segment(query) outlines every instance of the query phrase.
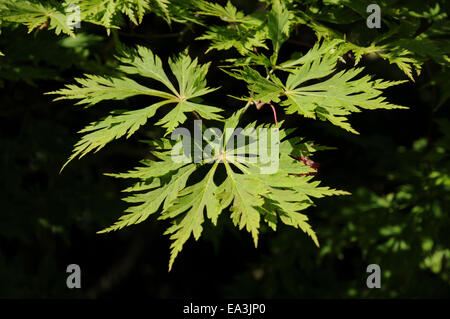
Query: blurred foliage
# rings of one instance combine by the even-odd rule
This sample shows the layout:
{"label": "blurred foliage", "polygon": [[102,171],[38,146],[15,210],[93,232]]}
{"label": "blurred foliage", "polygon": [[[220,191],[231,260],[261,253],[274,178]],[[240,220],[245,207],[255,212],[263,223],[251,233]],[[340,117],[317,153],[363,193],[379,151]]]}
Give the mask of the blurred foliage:
{"label": "blurred foliage", "polygon": [[[389,89],[386,94],[394,103],[409,106],[407,110],[352,115],[352,123],[361,135],[355,136],[320,122],[301,118],[285,119],[288,127],[299,127],[302,135],[338,149],[322,152],[314,158],[320,163],[318,178],[326,177],[329,185],[351,191],[352,196],[322,199],[308,213],[322,246],[318,249],[301,231],[280,226],[275,233],[263,227],[258,250],[253,248],[247,234],[235,230],[229,218],[219,217],[219,226],[205,225],[206,236],[188,247],[171,273],[167,275],[168,239],[162,234],[167,227],[154,219],[122,232],[96,236],[96,232],[124,211],[120,189],[127,185],[100,175],[104,172],[130,169],[130,163],[147,156],[146,144],[135,141],[150,139],[162,133],[158,127],[138,131],[138,139],[109,146],[93,157],[73,164],[59,176],[59,171],[77,138],[73,133],[116,106],[115,102],[82,112],[66,102],[54,103],[44,94],[85,73],[102,74],[114,73],[116,47],[118,43],[146,45],[162,57],[169,57],[189,46],[191,55],[213,62],[214,69],[231,58],[237,65],[246,46],[226,51],[212,50],[205,55],[210,45],[205,39],[214,37],[214,32],[229,26],[212,15],[197,15],[199,1],[133,1],[135,6],[125,7],[126,1],[117,1],[117,12],[108,12],[101,1],[91,2],[98,6],[83,7],[81,29],[73,30],[75,37],[63,26],[52,27],[51,17],[66,13],[63,8],[72,1],[41,1],[48,10],[31,24],[16,19],[12,12],[17,4],[39,6],[39,1],[6,0],[0,6],[0,108],[2,153],[0,157],[2,211],[0,215],[0,298],[87,298],[144,296],[153,298],[188,297],[346,298],[450,298],[450,238],[449,234],[450,178],[449,148],[450,144],[449,97],[449,1],[377,1],[382,11],[382,28],[369,30],[365,25],[367,1],[335,0],[284,1],[296,14],[296,23],[286,45],[279,52],[284,59],[297,58],[308,51],[318,38],[345,39],[348,51],[346,62],[364,65],[371,74],[393,80],[411,79],[407,85]],[[262,2],[237,0],[231,2],[249,17],[247,34],[256,34],[251,24],[265,6]],[[223,73],[218,70],[208,74],[208,82],[240,95],[246,93],[240,82],[224,80]],[[82,271],[82,290],[69,290],[66,286],[66,266],[72,263],[80,264]],[[366,266],[373,263],[380,264],[382,272],[382,289],[366,288]],[[262,120],[272,118],[271,109],[259,110]],[[240,104],[231,98],[227,102],[231,110]],[[223,102],[223,95],[216,95],[216,103]],[[136,98],[124,106],[143,101]]]}

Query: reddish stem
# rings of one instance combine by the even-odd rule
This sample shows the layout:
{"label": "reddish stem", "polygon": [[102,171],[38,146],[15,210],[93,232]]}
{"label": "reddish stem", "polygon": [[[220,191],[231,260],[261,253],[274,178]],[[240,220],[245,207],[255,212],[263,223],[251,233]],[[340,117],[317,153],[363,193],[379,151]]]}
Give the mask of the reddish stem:
{"label": "reddish stem", "polygon": [[276,111],[274,106],[270,103],[267,103],[271,106],[274,116],[275,124],[278,124]]}
{"label": "reddish stem", "polygon": [[260,110],[262,106],[266,105],[266,104],[271,106],[273,112],[275,124],[278,124],[276,110],[274,106],[269,102],[258,102],[260,103],[255,103],[257,110]]}

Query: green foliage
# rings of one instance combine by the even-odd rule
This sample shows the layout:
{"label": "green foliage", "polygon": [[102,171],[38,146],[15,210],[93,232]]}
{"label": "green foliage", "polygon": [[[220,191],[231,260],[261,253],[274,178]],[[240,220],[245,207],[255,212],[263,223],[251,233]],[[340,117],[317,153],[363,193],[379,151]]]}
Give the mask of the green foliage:
{"label": "green foliage", "polygon": [[279,53],[281,46],[288,38],[290,34],[290,30],[291,24],[290,19],[292,14],[282,6],[280,1],[275,1],[272,7],[271,11],[268,15],[267,25],[268,29],[269,37],[272,41],[274,54],[276,55]]}
{"label": "green foliage", "polygon": [[[81,136],[64,167],[72,160],[100,150],[112,141],[158,127],[152,134],[150,158],[142,161],[143,165],[125,173],[107,175],[138,181],[124,191],[131,194],[123,200],[131,206],[115,224],[100,232],[109,232],[143,222],[153,215],[162,220],[170,220],[171,226],[165,231],[172,241],[169,270],[191,235],[198,241],[207,220],[217,226],[219,217],[228,214],[234,226],[250,233],[256,247],[263,223],[275,231],[279,222],[302,230],[319,246],[318,236],[310,225],[303,211],[314,205],[313,199],[350,193],[321,185],[314,177],[314,170],[302,160],[323,148],[294,135],[286,123],[305,119],[326,121],[351,133],[359,134],[349,123],[351,115],[366,110],[407,108],[387,101],[384,93],[390,87],[415,80],[421,75],[422,65],[428,61],[436,63],[444,75],[449,65],[449,26],[446,12],[437,3],[404,5],[396,1],[382,1],[384,33],[367,29],[365,24],[367,1],[285,1],[279,0],[259,2],[252,11],[229,2],[222,4],[208,1],[132,0],[59,1],[7,0],[0,4],[0,27],[13,30],[24,24],[29,32],[41,33],[54,29],[54,36],[69,36],[86,43],[83,35],[69,25],[68,6],[79,5],[82,24],[89,23],[89,28],[106,29],[110,47],[116,47],[115,60],[108,60],[109,65],[92,69],[85,64],[80,67],[85,75],[75,77],[76,84],[67,84],[64,88],[46,93],[59,96],[54,101],[77,100],[77,105],[93,106],[110,105],[109,114],[80,130]],[[200,63],[184,46],[164,62],[146,45],[133,45],[128,49],[122,42],[121,35],[135,37],[134,26],[143,24],[149,13],[154,14],[158,21],[173,28],[179,23],[185,24],[184,29],[175,35],[183,36],[188,32],[205,47],[206,55],[196,54],[207,62]],[[186,141],[202,153],[206,145],[217,147],[199,163],[187,154],[173,154],[183,145],[165,137],[179,127],[190,126],[194,119],[202,120],[202,133],[215,124],[221,124],[224,132],[217,141]],[[248,151],[259,139],[250,139],[244,147],[236,149],[229,144],[234,137],[226,129],[237,129],[240,124],[248,130],[272,129],[271,141],[275,138],[276,150],[269,143],[263,150],[279,163],[277,171],[268,173],[266,164],[256,160],[259,156]],[[372,57],[380,57],[404,72],[387,80],[376,78],[372,69],[357,65]],[[213,82],[241,81],[245,96],[229,101],[226,97],[241,94],[225,90],[227,85],[208,87],[206,78],[218,75],[221,79]],[[442,261],[450,253],[443,245],[422,261],[422,266],[440,274]],[[449,183],[447,171],[434,170],[424,177],[427,186],[446,189]],[[20,70],[26,82],[51,78],[53,68],[36,70],[41,61],[36,60],[31,72]],[[390,199],[401,207],[402,200],[419,190],[406,181]],[[275,114],[274,123],[265,123],[254,114],[264,105],[269,105]],[[316,37],[313,44],[297,40],[300,30],[307,30]],[[2,63],[3,78],[16,79],[19,71]],[[384,228],[383,234],[400,233],[403,229],[399,225]],[[289,57],[287,48],[299,43],[308,49],[297,50]],[[79,67],[84,53],[76,52],[72,64]],[[0,61],[12,58],[7,47],[1,54]],[[216,61],[215,51],[224,51],[225,60]],[[449,97],[445,92],[439,102],[439,108]],[[245,124],[244,115],[252,117],[252,122]],[[356,29],[344,32],[347,25],[354,25]],[[373,195],[377,204],[382,202],[381,196]],[[413,212],[421,211],[421,206],[414,206]],[[285,120],[277,122],[277,112]]]}
{"label": "green foliage", "polygon": [[[251,98],[265,102],[273,101],[287,107],[286,114],[297,113],[310,118],[318,118],[326,120],[351,132],[357,133],[346,121],[346,116],[352,112],[360,112],[357,106],[368,109],[376,109],[383,108],[387,109],[404,108],[384,101],[381,90],[397,84],[403,83],[405,81],[397,81],[393,82],[378,80],[371,80],[370,75],[355,79],[363,70],[363,68],[353,69],[334,73],[334,69],[339,57],[338,41],[332,44],[324,43],[320,46],[316,45],[303,57],[294,61],[288,61],[280,65],[279,69],[291,71],[284,85],[275,75],[268,74],[270,79],[266,79],[249,67],[239,72],[237,78],[247,81],[250,90],[256,94]],[[309,85],[301,85],[312,80],[317,80],[327,78],[321,82]],[[287,98],[280,103],[280,97]]]}
{"label": "green foliage", "polygon": [[41,29],[45,28],[54,29],[56,34],[58,35],[62,32],[71,36],[75,36],[73,28],[68,25],[69,20],[63,6],[54,1],[45,2],[44,4],[36,1],[18,0],[5,0],[0,5],[0,22],[4,21],[24,24],[28,27],[28,31],[31,32],[37,28]]}
{"label": "green foliage", "polygon": [[199,40],[210,40],[211,44],[206,52],[213,50],[226,50],[234,48],[242,55],[246,55],[255,48],[267,48],[264,40],[268,38],[267,30],[264,27],[265,21],[256,15],[245,15],[239,11],[229,1],[226,7],[216,4],[211,4],[205,1],[199,1],[199,14],[217,17],[229,24],[225,26],[211,26],[205,34],[197,38]]}
{"label": "green foliage", "polygon": [[[252,160],[258,158],[258,153],[251,151],[258,142],[256,134],[245,146],[237,148],[230,144],[235,136],[230,136],[225,133],[215,143],[217,147],[211,155],[204,154],[202,163],[196,164],[188,154],[180,154],[179,162],[174,161],[173,150],[179,148],[169,141],[164,139],[157,143],[159,150],[154,153],[160,161],[144,161],[145,166],[137,168],[127,173],[109,175],[120,178],[136,178],[140,181],[125,192],[138,192],[124,200],[130,203],[140,203],[127,210],[128,214],[121,217],[117,223],[100,232],[108,232],[141,222],[157,212],[161,205],[160,219],[175,219],[174,224],[167,231],[173,240],[169,271],[175,258],[191,235],[197,240],[202,232],[205,211],[208,218],[215,226],[221,212],[230,206],[231,215],[234,225],[251,233],[256,247],[262,217],[275,230],[278,218],[284,223],[301,229],[311,236],[315,243],[319,245],[317,237],[307,222],[308,218],[299,212],[312,205],[312,198],[334,195],[343,195],[349,193],[318,186],[318,182],[310,182],[311,176],[294,176],[300,173],[306,174],[312,170],[307,165],[291,156],[298,155],[306,155],[304,150],[315,151],[314,147],[300,142],[298,138],[286,139],[286,131],[276,129],[280,139],[280,167],[275,173],[264,173],[265,166]],[[189,177],[205,166],[209,169],[203,173],[203,180],[192,185],[186,186]],[[226,176],[218,186],[215,181],[216,169],[221,166],[225,166]],[[238,123],[238,112],[225,122],[225,129],[235,129]],[[267,143],[266,153],[273,155],[271,144]],[[248,129],[260,129],[249,124]],[[249,152],[249,157],[244,156],[245,149]],[[197,145],[198,150],[203,151],[202,145]],[[275,139],[275,132],[270,138]]]}
{"label": "green foliage", "polygon": [[81,14],[81,20],[103,26],[109,31],[112,28],[116,28],[120,27],[124,16],[128,17],[130,21],[136,25],[141,24],[143,18],[146,13],[154,9],[158,10],[162,15],[167,17],[168,0],[156,0],[151,2],[144,0],[95,0],[91,1],[65,0],[66,5],[79,5]]}
{"label": "green foliage", "polygon": [[134,52],[129,52],[123,57],[119,57],[120,64],[119,69],[127,74],[138,74],[164,84],[171,93],[146,87],[129,78],[124,77],[108,78],[88,74],[85,78],[76,79],[79,85],[69,85],[64,89],[48,93],[62,95],[55,100],[68,99],[82,99],[76,104],[86,104],[90,106],[105,100],[120,100],[137,95],[145,95],[162,98],[163,100],[142,109],[130,111],[114,112],[103,120],[91,124],[78,133],[87,133],[75,146],[74,152],[69,161],[79,156],[81,157],[92,151],[97,151],[102,148],[108,143],[125,135],[129,138],[142,125],[146,123],[148,118],[153,117],[159,108],[168,104],[175,104],[174,108],[156,123],[166,128],[168,134],[187,119],[184,113],[191,112],[196,112],[205,119],[220,119],[219,108],[197,103],[191,100],[216,90],[206,87],[205,77],[210,64],[198,65],[197,60],[193,60],[185,53],[174,59],[169,61],[170,68],[177,80],[178,88],[177,90],[164,72],[160,58],[144,47],[140,47]]}
{"label": "green foliage", "polygon": [[149,12],[153,8],[168,21],[170,21],[168,14],[168,0],[155,0],[151,2],[144,0],[95,0],[89,1],[71,0],[67,0],[60,2],[54,0],[42,2],[35,0],[5,0],[0,5],[0,21],[12,22],[26,25],[30,33],[36,29],[46,29],[44,28],[54,29],[57,35],[62,32],[71,36],[75,36],[73,28],[69,23],[73,14],[76,5],[79,9],[80,17],[81,21],[100,25],[106,28],[109,34],[111,28],[119,28],[123,21],[123,16],[128,17],[133,24],[137,25],[141,23],[145,13]]}
{"label": "green foliage", "polygon": [[[445,7],[446,2],[443,9],[436,1],[426,2],[414,2],[407,6],[397,1],[384,1],[380,3],[383,23],[388,27],[387,31],[383,28],[384,33],[365,31],[366,7],[373,2],[367,1],[324,1],[325,7],[321,8],[316,4],[310,5],[307,10],[297,11],[296,19],[298,23],[307,25],[314,30],[318,38],[335,39],[343,39],[346,43],[346,51],[350,50],[354,53],[355,64],[358,64],[362,57],[366,55],[376,55],[398,66],[410,79],[414,81],[413,67],[416,69],[416,75],[420,74],[422,63],[429,58],[439,61],[440,64],[448,66],[450,49],[448,39],[442,39],[440,35],[448,33],[449,24]],[[337,26],[350,23],[357,24],[357,29],[348,35],[336,30]],[[426,19],[431,26],[427,29],[419,29]]]}

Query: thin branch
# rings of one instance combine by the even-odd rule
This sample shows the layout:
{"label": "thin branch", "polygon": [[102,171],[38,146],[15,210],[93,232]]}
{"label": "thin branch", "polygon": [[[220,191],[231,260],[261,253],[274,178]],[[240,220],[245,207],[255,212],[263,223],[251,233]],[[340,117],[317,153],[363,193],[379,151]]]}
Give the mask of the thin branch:
{"label": "thin branch", "polygon": [[274,106],[270,103],[265,103],[271,106],[273,112],[275,124],[278,124],[276,111]]}
{"label": "thin branch", "polygon": [[199,115],[196,111],[192,111],[193,113],[199,121],[202,121],[201,117]]}
{"label": "thin branch", "polygon": [[120,31],[117,33],[122,36],[129,37],[139,38],[148,39],[170,38],[175,38],[180,36],[180,33],[162,34],[143,34],[127,33]]}
{"label": "thin branch", "polygon": [[176,38],[181,37],[189,30],[187,27],[185,28],[179,32],[175,33],[161,34],[146,34],[126,33],[127,32],[118,31],[118,34],[123,36],[126,37],[130,37],[146,39],[159,39]]}
{"label": "thin branch", "polygon": [[297,40],[292,39],[288,39],[287,42],[295,44],[306,47],[312,48],[313,46],[314,45],[306,42],[305,42]]}

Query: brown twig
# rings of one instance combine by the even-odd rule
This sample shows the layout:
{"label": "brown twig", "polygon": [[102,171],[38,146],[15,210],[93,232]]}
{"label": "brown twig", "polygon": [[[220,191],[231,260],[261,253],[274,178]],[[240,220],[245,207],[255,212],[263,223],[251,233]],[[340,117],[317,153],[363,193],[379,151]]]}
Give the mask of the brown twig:
{"label": "brown twig", "polygon": [[272,103],[268,102],[259,102],[259,103],[255,101],[254,102],[255,106],[256,105],[257,110],[259,110],[265,105],[270,105],[272,109],[274,117],[275,124],[278,124],[277,117],[276,109],[275,108]]}
{"label": "brown twig", "polygon": [[144,34],[128,33],[120,31],[118,31],[118,34],[122,36],[129,37],[139,38],[148,39],[159,39],[176,38],[181,37],[190,29],[186,28],[185,28],[181,31],[176,33],[160,34]]}
{"label": "brown twig", "polygon": [[196,111],[192,111],[193,113],[199,121],[202,121],[201,117],[199,115]]}
{"label": "brown twig", "polygon": [[297,40],[292,39],[288,39],[287,42],[295,44],[302,46],[308,47],[311,48],[313,47],[313,44],[312,44],[305,42]]}

